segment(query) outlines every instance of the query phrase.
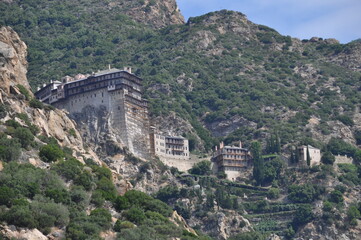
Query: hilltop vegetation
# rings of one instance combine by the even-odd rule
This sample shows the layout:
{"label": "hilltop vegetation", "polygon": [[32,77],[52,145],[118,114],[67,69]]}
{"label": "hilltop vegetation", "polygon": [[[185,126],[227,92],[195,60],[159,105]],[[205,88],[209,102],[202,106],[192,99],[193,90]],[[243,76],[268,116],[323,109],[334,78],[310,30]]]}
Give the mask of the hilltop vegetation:
{"label": "hilltop vegetation", "polygon": [[[326,60],[350,53],[359,43],[355,42],[344,45],[334,41],[326,41],[318,39],[313,41],[302,41],[281,35],[271,28],[249,22],[243,14],[229,11],[221,11],[190,19],[186,25],[172,25],[158,30],[133,20],[119,4],[111,5],[112,1],[99,3],[95,1],[66,1],[58,2],[35,0],[8,3],[1,2],[0,7],[2,18],[0,24],[9,25],[19,32],[29,47],[29,80],[34,88],[42,83],[59,78],[67,74],[86,73],[99,69],[103,69],[109,64],[120,68],[127,65],[134,66],[134,72],[144,79],[153,115],[165,115],[170,111],[175,111],[183,118],[190,121],[208,149],[215,143],[209,132],[205,131],[201,125],[205,125],[213,136],[225,138],[227,143],[235,139],[249,140],[259,137],[265,132],[278,132],[283,145],[309,137],[317,136],[319,141],[328,139],[340,129],[333,129],[333,121],[339,121],[353,131],[359,126],[352,121],[361,99],[358,90],[360,86],[360,73]],[[311,117],[318,120],[318,124],[312,128],[305,127]],[[350,142],[354,142],[353,136],[348,136]]]}

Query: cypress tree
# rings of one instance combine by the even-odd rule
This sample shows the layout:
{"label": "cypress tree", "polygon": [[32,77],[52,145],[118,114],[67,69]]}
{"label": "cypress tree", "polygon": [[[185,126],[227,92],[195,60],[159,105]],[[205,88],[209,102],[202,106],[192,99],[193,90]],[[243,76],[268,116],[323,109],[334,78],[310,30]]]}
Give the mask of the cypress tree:
{"label": "cypress tree", "polygon": [[254,166],[253,171],[253,176],[256,181],[257,185],[259,185],[262,183],[264,176],[264,161],[262,157],[261,156],[261,146],[259,142],[257,141],[251,143],[251,153],[253,157],[253,162]]}
{"label": "cypress tree", "polygon": [[306,158],[307,164],[309,167],[311,164],[311,159],[309,151],[309,148],[307,144],[307,154]]}

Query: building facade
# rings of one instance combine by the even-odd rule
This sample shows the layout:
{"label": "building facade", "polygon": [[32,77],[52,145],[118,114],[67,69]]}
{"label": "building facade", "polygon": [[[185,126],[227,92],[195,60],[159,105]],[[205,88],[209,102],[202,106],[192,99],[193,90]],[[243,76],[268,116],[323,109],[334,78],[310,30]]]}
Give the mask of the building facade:
{"label": "building facade", "polygon": [[45,103],[51,104],[58,108],[67,110],[71,115],[85,113],[86,107],[90,106],[94,108],[104,109],[107,114],[109,124],[115,132],[116,137],[119,142],[125,146],[134,154],[139,157],[146,158],[150,156],[149,129],[148,102],[142,96],[143,92],[142,79],[132,74],[130,67],[123,70],[113,69],[98,72],[87,76],[83,75],[78,75],[74,78],[68,77],[64,77],[61,82],[55,81],[43,87],[34,94],[41,101]]}
{"label": "building facade", "polygon": [[216,147],[212,160],[213,164],[213,168],[215,172],[219,172],[224,171],[227,175],[227,179],[233,181],[237,179],[238,177],[242,177],[242,172],[250,167],[251,161],[251,157],[250,152],[247,148],[242,148],[242,143],[238,146],[224,146],[224,142],[221,142],[219,147],[220,148]]}
{"label": "building facade", "polygon": [[298,147],[298,154],[300,162],[304,164],[307,164],[307,148],[308,148],[310,156],[310,166],[319,165],[321,161],[321,156],[320,149],[318,149],[310,145],[306,145],[308,146],[302,146]]}
{"label": "building facade", "polygon": [[159,134],[154,134],[154,151],[155,155],[159,157],[162,160],[168,160],[172,159],[183,160],[187,160],[190,158],[189,151],[189,144],[188,140],[182,137],[178,136],[167,136]]}

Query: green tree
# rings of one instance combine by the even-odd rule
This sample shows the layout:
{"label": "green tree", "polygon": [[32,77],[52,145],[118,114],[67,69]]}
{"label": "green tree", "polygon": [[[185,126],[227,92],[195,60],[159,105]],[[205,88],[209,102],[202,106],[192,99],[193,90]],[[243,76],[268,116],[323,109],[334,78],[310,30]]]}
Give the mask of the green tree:
{"label": "green tree", "polygon": [[264,176],[264,161],[262,157],[261,156],[261,146],[259,142],[255,141],[256,142],[252,142],[251,147],[251,152],[253,159],[253,176],[256,181],[257,185],[259,185],[263,182]]}
{"label": "green tree", "polygon": [[279,138],[277,133],[275,134],[271,134],[269,138],[266,141],[266,153],[279,153],[280,151],[280,143]]}
{"label": "green tree", "polygon": [[210,161],[205,160],[196,164],[189,170],[187,171],[191,174],[202,175],[210,175],[211,171],[210,167],[211,163]]}
{"label": "green tree", "polygon": [[321,162],[325,164],[333,165],[333,164],[335,161],[335,157],[330,151],[326,151],[322,156],[321,158]]}
{"label": "green tree", "polygon": [[296,229],[300,226],[309,222],[313,219],[314,215],[313,217],[312,209],[310,205],[302,205],[300,206],[299,206],[294,215],[293,224],[294,228]]}

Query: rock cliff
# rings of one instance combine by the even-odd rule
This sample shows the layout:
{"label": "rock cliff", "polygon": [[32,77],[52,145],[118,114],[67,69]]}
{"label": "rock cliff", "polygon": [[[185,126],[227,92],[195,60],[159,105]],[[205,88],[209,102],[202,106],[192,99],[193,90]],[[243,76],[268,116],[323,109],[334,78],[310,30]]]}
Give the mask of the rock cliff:
{"label": "rock cliff", "polygon": [[[13,117],[17,114],[25,114],[31,123],[39,128],[41,135],[55,138],[61,146],[70,148],[74,150],[74,156],[82,161],[81,155],[89,157],[98,160],[97,155],[90,149],[85,151],[83,141],[79,133],[76,129],[76,123],[68,118],[65,112],[50,107],[44,108],[34,108],[29,106],[29,102],[21,94],[18,85],[24,86],[28,93],[31,99],[32,95],[26,75],[28,62],[26,61],[27,53],[25,42],[21,41],[17,33],[9,27],[2,27],[0,30],[0,63],[2,64],[0,70],[0,101],[8,110],[1,122],[5,122]],[[24,124],[22,119],[15,118],[20,124]],[[10,92],[10,87],[12,91]]]}
{"label": "rock cliff", "polygon": [[5,92],[9,93],[10,89],[10,86],[14,86],[20,84],[27,88],[29,91],[30,87],[26,77],[27,69],[27,63],[26,59],[27,51],[27,47],[25,43],[21,41],[18,35],[12,28],[8,27],[1,27],[0,30],[0,86]]}

